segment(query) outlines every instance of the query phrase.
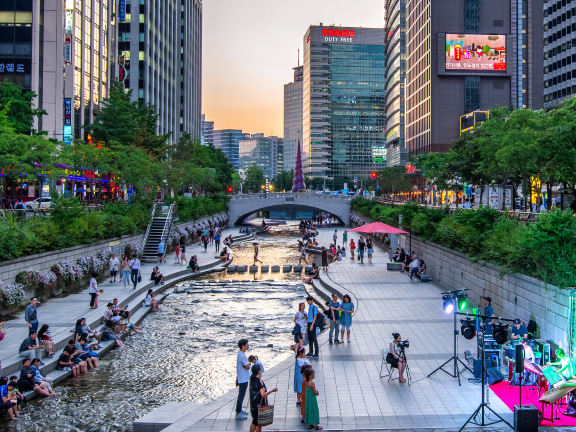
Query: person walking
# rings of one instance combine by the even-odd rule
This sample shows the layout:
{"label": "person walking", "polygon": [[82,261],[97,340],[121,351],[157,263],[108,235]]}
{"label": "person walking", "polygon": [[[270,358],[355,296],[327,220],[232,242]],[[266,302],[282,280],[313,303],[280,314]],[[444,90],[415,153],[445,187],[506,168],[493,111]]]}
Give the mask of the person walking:
{"label": "person walking", "polygon": [[360,238],[358,242],[358,257],[359,263],[363,264],[364,263],[363,261],[366,244],[363,238],[363,236],[360,236]]}
{"label": "person walking", "polygon": [[181,245],[180,256],[180,263],[186,265],[187,265],[188,261],[185,253],[186,251],[186,247],[183,243],[183,245]]}
{"label": "person walking", "polygon": [[137,257],[133,257],[130,263],[131,273],[131,280],[133,284],[133,289],[136,289],[140,272],[141,265],[140,261]]}
{"label": "person walking", "polygon": [[203,238],[204,252],[207,252],[208,245],[210,240],[208,235],[204,235]]}
{"label": "person walking", "polygon": [[258,259],[259,250],[259,246],[258,242],[254,242],[253,244],[254,250],[254,265],[256,265],[256,262],[264,263],[262,261]]}
{"label": "person walking", "polygon": [[246,420],[247,418],[248,412],[242,409],[244,399],[248,385],[250,374],[249,372],[250,368],[250,364],[245,353],[249,348],[249,344],[247,339],[240,339],[238,343],[239,351],[237,355],[237,378],[236,380],[239,391],[236,406],[236,414],[235,419],[240,420]]}
{"label": "person walking", "polygon": [[220,243],[221,235],[219,231],[216,231],[214,237],[215,251],[218,252],[219,252],[220,248]]}
{"label": "person walking", "polygon": [[215,232],[213,227],[211,226],[209,230],[209,237],[210,245],[214,243],[215,237]]}
{"label": "person walking", "polygon": [[347,246],[347,240],[348,234],[346,229],[343,234],[343,246]]}
{"label": "person walking", "polygon": [[329,309],[328,316],[330,321],[329,340],[329,344],[332,345],[333,343],[333,334],[334,336],[334,342],[337,344],[341,343],[339,342],[338,335],[340,327],[340,304],[338,301],[338,296],[335,292],[332,295],[332,300],[328,304]]}
{"label": "person walking", "polygon": [[341,341],[344,342],[344,332],[347,331],[347,340],[349,344],[351,341],[350,336],[352,321],[352,315],[354,312],[354,303],[351,302],[351,297],[346,293],[343,298],[343,303],[341,303],[340,308]]}
{"label": "person walking", "polygon": [[338,236],[337,229],[336,229],[333,234],[333,241],[334,245],[336,245],[338,240]]}
{"label": "person walking", "polygon": [[372,263],[373,247],[373,240],[370,238],[368,238],[366,242],[366,245],[369,263]]}
{"label": "person walking", "polygon": [[300,258],[299,260],[299,264],[300,266],[303,259],[307,266],[309,264],[306,257],[307,257],[305,249],[305,247],[302,247],[301,252]]}
{"label": "person walking", "polygon": [[112,254],[110,259],[109,260],[110,281],[110,283],[116,282],[116,276],[119,269],[120,263],[118,259],[116,258],[115,254]]}
{"label": "person walking", "polygon": [[128,257],[129,256],[124,255],[122,261],[122,279],[124,287],[125,289],[129,283],[130,279],[130,261]]}
{"label": "person walking", "polygon": [[159,264],[163,262],[164,258],[164,244],[162,239],[158,245],[158,262]]}
{"label": "person walking", "polygon": [[351,259],[353,260],[355,259],[354,254],[356,246],[353,239],[351,239],[350,243],[350,247]]}
{"label": "person walking", "polygon": [[37,332],[39,323],[37,311],[37,307],[41,307],[41,304],[36,297],[31,297],[30,304],[26,306],[25,311],[25,320],[29,328],[29,335]]}
{"label": "person walking", "polygon": [[98,296],[99,296],[97,283],[96,279],[99,273],[93,272],[91,278],[89,282],[89,293],[91,297],[90,304],[91,309],[97,309],[99,305],[99,303]]}
{"label": "person walking", "polygon": [[306,299],[309,306],[308,312],[307,325],[307,331],[309,347],[309,352],[306,356],[318,358],[319,354],[319,348],[317,339],[316,334],[316,320],[318,312],[317,306],[313,304],[313,297],[309,296]]}

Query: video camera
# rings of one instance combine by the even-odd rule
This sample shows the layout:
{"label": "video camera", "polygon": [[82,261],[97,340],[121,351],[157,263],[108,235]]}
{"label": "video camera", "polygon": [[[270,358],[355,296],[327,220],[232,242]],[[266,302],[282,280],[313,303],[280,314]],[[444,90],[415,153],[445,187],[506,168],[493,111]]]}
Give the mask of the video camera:
{"label": "video camera", "polygon": [[409,348],[409,340],[404,340],[406,341],[402,341],[398,342],[398,347],[402,349],[402,350],[408,348]]}

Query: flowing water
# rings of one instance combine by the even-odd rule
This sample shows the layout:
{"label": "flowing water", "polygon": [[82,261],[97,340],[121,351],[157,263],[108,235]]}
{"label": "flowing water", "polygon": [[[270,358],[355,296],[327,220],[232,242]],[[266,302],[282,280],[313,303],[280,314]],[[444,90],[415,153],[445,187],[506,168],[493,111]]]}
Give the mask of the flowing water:
{"label": "flowing water", "polygon": [[[246,337],[250,342],[249,354],[258,355],[265,368],[270,368],[291,356],[290,345],[293,314],[305,296],[304,287],[297,274],[270,273],[253,275],[217,274],[194,279],[176,286],[176,290],[188,292],[180,294],[173,293],[167,297],[160,312],[148,315],[143,322],[144,332],[125,339],[125,348],[114,350],[102,359],[100,368],[80,377],[68,379],[56,388],[57,397],[46,399],[36,398],[23,410],[19,420],[11,422],[7,416],[0,418],[0,432],[45,431],[65,432],[80,431],[129,431],[133,421],[155,408],[171,401],[208,402],[235,387],[235,366],[238,340]],[[298,253],[296,247],[297,229],[288,227],[275,227],[270,233],[260,238],[260,259],[270,265],[298,264]],[[235,264],[252,264],[253,251],[251,242],[233,246]]]}

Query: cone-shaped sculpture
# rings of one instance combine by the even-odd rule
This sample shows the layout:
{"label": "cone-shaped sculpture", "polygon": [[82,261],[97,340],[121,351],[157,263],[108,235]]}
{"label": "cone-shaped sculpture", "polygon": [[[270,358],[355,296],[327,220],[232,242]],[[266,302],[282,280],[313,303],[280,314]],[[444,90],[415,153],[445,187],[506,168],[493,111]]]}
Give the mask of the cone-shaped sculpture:
{"label": "cone-shaped sculpture", "polygon": [[292,192],[304,191],[306,188],[304,181],[303,171],[302,166],[302,161],[301,154],[300,141],[298,141],[297,154],[296,164],[294,173],[293,186]]}

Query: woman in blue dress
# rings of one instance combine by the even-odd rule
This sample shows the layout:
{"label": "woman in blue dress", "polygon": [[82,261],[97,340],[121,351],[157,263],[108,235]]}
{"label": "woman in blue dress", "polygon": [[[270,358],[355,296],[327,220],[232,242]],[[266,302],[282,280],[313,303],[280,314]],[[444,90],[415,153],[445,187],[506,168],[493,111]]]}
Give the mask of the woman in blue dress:
{"label": "woman in blue dress", "polygon": [[350,338],[350,334],[352,322],[352,315],[354,312],[354,305],[351,301],[351,297],[347,294],[343,298],[343,302],[342,302],[339,310],[341,311],[340,317],[341,333],[341,341],[344,342],[344,332],[347,331],[347,340],[349,344],[351,342]]}
{"label": "woman in blue dress", "polygon": [[308,364],[305,359],[305,354],[306,352],[304,346],[297,349],[295,365],[294,378],[294,391],[297,395],[297,401],[296,405],[299,406],[301,405],[302,389],[302,385],[303,375],[301,371],[302,366]]}

